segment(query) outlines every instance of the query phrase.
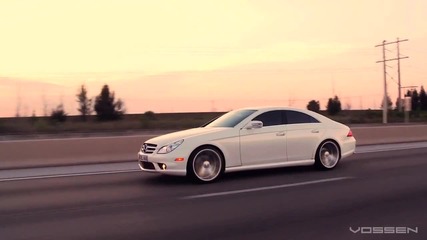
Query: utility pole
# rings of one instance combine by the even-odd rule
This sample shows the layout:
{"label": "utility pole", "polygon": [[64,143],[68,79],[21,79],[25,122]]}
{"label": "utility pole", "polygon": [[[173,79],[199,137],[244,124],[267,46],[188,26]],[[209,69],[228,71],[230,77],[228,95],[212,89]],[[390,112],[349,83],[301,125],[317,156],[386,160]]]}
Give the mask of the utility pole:
{"label": "utility pole", "polygon": [[[403,57],[400,56],[399,42],[408,41],[408,39],[399,40],[397,37],[397,41],[391,42],[386,42],[386,40],[383,41],[382,44],[377,45],[374,47],[382,47],[383,55],[383,60],[381,61],[377,61],[377,63],[383,63],[384,79],[384,88],[383,109],[383,123],[386,124],[387,122],[388,101],[387,98],[388,97],[387,92],[387,79],[386,74],[387,76],[386,67],[387,67],[386,62],[389,61],[393,61],[397,60],[398,62],[398,106],[399,112],[402,108],[401,97],[401,89],[400,68],[400,59],[408,58],[407,56]],[[397,57],[395,58],[390,59],[386,59],[385,50],[386,52],[385,46],[391,44],[397,44]]]}
{"label": "utility pole", "polygon": [[400,63],[400,59],[404,59],[409,57],[405,56],[406,57],[400,57],[400,52],[399,43],[404,41],[408,41],[408,39],[401,40],[400,41],[398,37],[396,42],[397,44],[397,52],[398,70],[398,108],[399,112],[402,112],[403,108],[402,104],[401,91],[402,87],[401,86],[401,80]]}
{"label": "utility pole", "polygon": [[387,80],[386,63],[386,59],[385,50],[386,40],[384,40],[382,44],[374,46],[377,47],[382,46],[383,56],[383,60],[381,61],[377,61],[377,63],[382,62],[383,62],[383,71],[384,77],[383,75],[384,81],[384,89],[383,108],[383,123],[385,124],[387,123],[387,119],[388,113],[387,114],[388,109],[387,96]]}

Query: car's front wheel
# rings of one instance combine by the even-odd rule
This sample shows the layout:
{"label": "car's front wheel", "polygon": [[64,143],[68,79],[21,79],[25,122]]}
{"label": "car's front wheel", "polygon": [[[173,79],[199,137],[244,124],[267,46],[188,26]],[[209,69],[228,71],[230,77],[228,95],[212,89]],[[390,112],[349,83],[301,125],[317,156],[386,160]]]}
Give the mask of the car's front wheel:
{"label": "car's front wheel", "polygon": [[216,180],[220,177],[223,172],[225,166],[223,157],[221,153],[215,147],[206,146],[195,150],[190,156],[189,163],[187,169],[189,176],[196,180],[200,182],[211,182]]}
{"label": "car's front wheel", "polygon": [[333,141],[329,140],[328,140],[321,143],[316,152],[315,163],[316,167],[323,169],[331,169],[335,167],[338,163],[340,159],[341,156],[340,149],[337,143]]}

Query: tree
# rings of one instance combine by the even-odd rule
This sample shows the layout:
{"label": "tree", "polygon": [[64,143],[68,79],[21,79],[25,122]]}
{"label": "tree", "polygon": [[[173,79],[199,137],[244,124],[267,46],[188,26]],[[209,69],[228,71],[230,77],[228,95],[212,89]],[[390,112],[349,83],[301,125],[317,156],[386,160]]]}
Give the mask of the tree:
{"label": "tree", "polygon": [[29,119],[30,119],[30,123],[33,125],[36,123],[37,119],[36,113],[34,109],[31,116]]}
{"label": "tree", "polygon": [[77,110],[79,111],[81,118],[82,121],[86,121],[87,120],[87,116],[91,114],[92,112],[92,99],[88,98],[87,95],[87,91],[85,86],[83,85],[81,85],[80,92],[76,95],[78,104],[79,106]]}
{"label": "tree", "polygon": [[146,111],[143,115],[149,120],[155,120],[157,119],[155,113],[152,111]]}
{"label": "tree", "polygon": [[326,106],[328,114],[331,115],[335,115],[339,113],[342,109],[341,107],[341,103],[337,95],[336,97],[336,94],[334,98],[329,98],[327,106]]}
{"label": "tree", "polygon": [[410,97],[412,97],[411,102],[413,111],[414,110],[419,110],[419,97],[418,93],[416,89],[415,88],[412,92],[412,96]]}
{"label": "tree", "polygon": [[147,111],[140,117],[141,123],[141,127],[144,128],[150,128],[152,121],[156,120],[157,119],[155,113],[152,111]]}
{"label": "tree", "polygon": [[419,97],[419,101],[420,109],[424,111],[427,111],[427,95],[423,86],[421,86]]}
{"label": "tree", "polygon": [[98,120],[103,121],[117,120],[119,119],[124,115],[125,111],[123,100],[119,99],[115,102],[115,95],[113,91],[111,94],[108,85],[104,85],[101,91],[100,95],[99,95],[95,98],[95,102],[94,109],[97,115]]}
{"label": "tree", "polygon": [[50,117],[50,120],[53,122],[65,122],[67,117],[67,115],[65,111],[64,110],[63,104],[59,104],[55,109],[52,109]]}
{"label": "tree", "polygon": [[416,89],[412,89],[414,90],[408,90],[405,96],[407,96],[411,97],[411,105],[412,111],[419,110],[420,105],[419,103],[420,101],[418,93]]}
{"label": "tree", "polygon": [[118,118],[122,118],[122,117],[126,111],[125,106],[123,101],[119,98],[114,105],[115,107],[115,112],[118,117]]}
{"label": "tree", "polygon": [[320,105],[319,101],[313,100],[312,100],[308,103],[307,108],[309,110],[315,112],[319,112],[320,110]]}
{"label": "tree", "polygon": [[19,95],[18,97],[16,109],[15,117],[19,118],[21,115],[21,98]]}
{"label": "tree", "polygon": [[[392,108],[393,104],[391,99],[389,95],[387,95],[387,109],[392,110]],[[383,109],[384,101],[384,99],[382,99],[381,105],[381,109]]]}

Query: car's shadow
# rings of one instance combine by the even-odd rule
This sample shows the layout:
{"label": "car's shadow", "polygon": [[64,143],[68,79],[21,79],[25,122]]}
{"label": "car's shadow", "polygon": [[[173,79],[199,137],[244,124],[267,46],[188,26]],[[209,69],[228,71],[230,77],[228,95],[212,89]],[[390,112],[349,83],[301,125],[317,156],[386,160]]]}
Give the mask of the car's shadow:
{"label": "car's shadow", "polygon": [[242,180],[246,179],[263,178],[273,178],[278,176],[289,175],[298,175],[303,173],[314,172],[319,171],[312,166],[298,166],[296,167],[290,167],[276,168],[268,169],[252,170],[227,173],[222,176],[221,180],[228,181],[232,181],[237,179]]}
{"label": "car's shadow", "polygon": [[161,185],[190,185],[192,184],[190,180],[189,182],[189,179],[185,177],[174,176],[158,174],[149,174],[151,175],[146,178],[145,177],[143,182],[144,184]]}
{"label": "car's shadow", "polygon": [[[313,166],[304,166],[288,167],[256,170],[252,170],[237,172],[226,173],[221,176],[222,177],[213,183],[223,183],[239,181],[240,182],[249,180],[253,181],[255,179],[260,180],[269,178],[273,178],[282,177],[284,175],[297,178],[301,175],[321,176],[330,175],[327,173],[331,173],[340,172],[336,170],[341,170],[346,169],[346,164],[341,164],[332,170],[321,170],[317,169]],[[188,185],[202,185],[206,184],[191,179],[187,177],[183,177],[163,175],[159,174],[159,175],[154,174],[146,178],[143,182],[144,184],[176,186],[177,185],[183,186]]]}
{"label": "car's shadow", "polygon": [[311,176],[309,177],[317,176],[321,177],[341,174],[343,170],[347,168],[344,164],[338,164],[335,168],[330,170],[319,169],[314,166],[315,165],[276,168],[269,169],[253,170],[238,172],[228,173],[223,175],[220,181],[225,181],[223,182],[232,181],[238,181],[250,179],[258,179],[277,178],[285,176],[293,178],[300,178],[300,176]]}

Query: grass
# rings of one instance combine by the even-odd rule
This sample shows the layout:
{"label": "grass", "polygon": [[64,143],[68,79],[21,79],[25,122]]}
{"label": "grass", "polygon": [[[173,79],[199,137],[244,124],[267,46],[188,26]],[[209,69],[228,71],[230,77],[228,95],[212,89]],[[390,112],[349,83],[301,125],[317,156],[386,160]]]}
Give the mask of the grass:
{"label": "grass", "polygon": [[122,120],[102,122],[96,120],[94,116],[89,117],[87,121],[81,121],[79,116],[68,116],[67,121],[62,123],[58,122],[53,122],[47,117],[29,117],[7,118],[0,118],[0,135],[11,134],[40,134],[69,133],[114,132],[152,130],[162,129],[163,130],[171,130],[191,128],[200,126],[212,119],[222,114],[216,112],[214,113],[160,113],[150,117],[143,114],[129,114],[124,116]]}
{"label": "grass", "polygon": [[[49,117],[29,117],[7,118],[0,118],[0,135],[9,135],[46,134],[69,133],[88,133],[111,132],[137,131],[150,130],[175,130],[191,128],[200,126],[212,119],[219,116],[224,113],[218,112],[202,112],[200,113],[168,113],[146,114],[129,114],[124,116],[122,120],[117,121],[103,122],[96,121],[95,116],[90,116],[87,122],[82,122],[78,116],[68,116],[67,121],[62,123],[50,121]],[[382,111],[378,110],[345,110],[334,116],[329,116],[324,112],[321,113],[339,122],[347,124],[361,124],[382,123]],[[410,122],[427,122],[427,112],[421,112],[411,112]],[[388,117],[389,123],[402,123],[404,118],[403,114],[396,111],[390,111]]]}

